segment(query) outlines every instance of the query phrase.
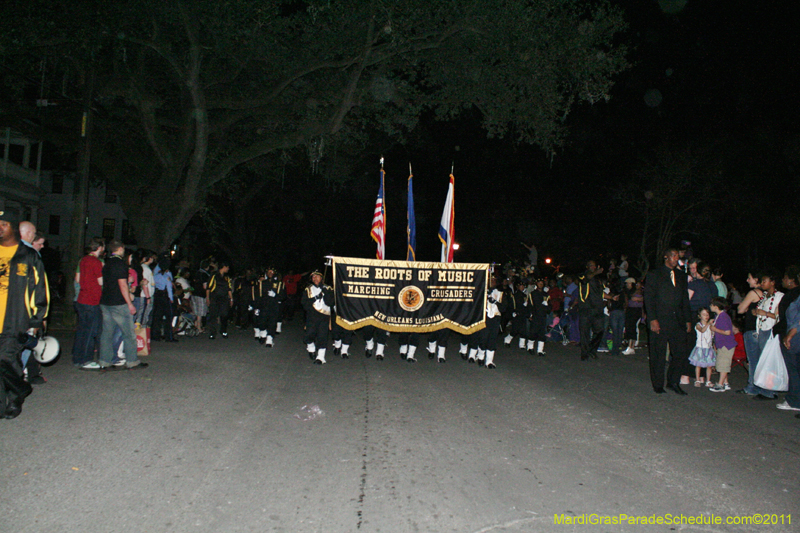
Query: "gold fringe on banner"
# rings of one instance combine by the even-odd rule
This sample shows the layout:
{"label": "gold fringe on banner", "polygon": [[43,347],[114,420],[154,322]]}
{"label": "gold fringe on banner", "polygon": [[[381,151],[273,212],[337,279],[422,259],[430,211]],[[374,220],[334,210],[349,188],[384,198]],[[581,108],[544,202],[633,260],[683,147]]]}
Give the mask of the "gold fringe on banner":
{"label": "gold fringe on banner", "polygon": [[[388,297],[380,293],[380,287],[390,287],[395,290],[407,281],[412,285],[414,280],[403,276],[412,276],[412,270],[444,271],[449,270],[465,272],[484,271],[486,276],[485,283],[487,288],[491,265],[484,263],[450,263],[407,261],[394,261],[341,257],[333,256],[332,260],[333,268],[333,285],[338,294],[340,289],[337,277],[337,265],[352,265],[360,267],[373,267],[388,270],[381,275],[398,275],[398,279],[378,278],[355,282],[349,275],[342,283],[373,288],[378,287],[377,292],[370,292],[363,295],[357,294],[345,294],[350,298],[364,298],[378,300],[394,300],[396,295]],[[472,306],[480,306],[480,320],[469,325],[461,324],[445,317],[430,324],[417,325],[388,323],[372,315],[354,320],[347,320],[337,315],[336,323],[344,329],[354,330],[371,325],[390,332],[410,332],[427,333],[447,328],[461,334],[468,335],[485,328],[487,291],[483,290],[474,300],[465,300],[442,298],[429,298],[428,301],[449,302],[463,301]],[[457,284],[464,282],[454,274],[454,280],[444,281],[425,280],[426,288],[431,289],[450,289],[469,288]],[[390,283],[381,283],[384,279]]]}
{"label": "gold fringe on banner", "polygon": [[377,320],[373,317],[368,317],[352,323],[346,321],[337,316],[336,323],[343,328],[347,330],[356,330],[366,326],[371,325],[383,330],[394,332],[406,332],[427,333],[444,329],[450,329],[455,332],[460,334],[469,335],[485,328],[485,319],[481,322],[472,325],[468,327],[464,327],[456,323],[446,319],[433,325],[425,326],[412,326],[394,325],[386,324]]}

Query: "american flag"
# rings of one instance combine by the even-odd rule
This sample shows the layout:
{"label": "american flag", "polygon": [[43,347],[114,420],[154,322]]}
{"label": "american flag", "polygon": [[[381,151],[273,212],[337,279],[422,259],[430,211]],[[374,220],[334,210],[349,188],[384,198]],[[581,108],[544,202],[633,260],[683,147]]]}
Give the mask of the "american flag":
{"label": "american flag", "polygon": [[371,230],[371,235],[377,244],[377,250],[376,255],[377,259],[382,260],[385,258],[385,244],[386,216],[384,202],[384,182],[385,174],[383,169],[380,170],[380,186],[375,206]]}

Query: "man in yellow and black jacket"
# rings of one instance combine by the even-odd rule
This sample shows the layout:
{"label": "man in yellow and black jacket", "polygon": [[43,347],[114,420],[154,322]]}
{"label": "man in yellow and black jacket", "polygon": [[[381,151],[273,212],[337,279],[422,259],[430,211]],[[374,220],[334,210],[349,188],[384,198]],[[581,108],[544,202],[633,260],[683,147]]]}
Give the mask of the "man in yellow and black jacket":
{"label": "man in yellow and black jacket", "polygon": [[20,244],[16,228],[17,221],[14,215],[0,210],[0,416],[9,419],[14,418],[20,414],[23,401],[32,391],[31,386],[24,380],[20,357],[23,347],[19,339],[25,340],[27,332],[38,333],[48,312],[49,302],[49,292],[46,275],[41,259],[35,250]]}
{"label": "man in yellow and black jacket", "polygon": [[218,271],[212,275],[208,283],[207,290],[207,299],[208,309],[207,326],[209,330],[209,339],[215,339],[217,332],[218,326],[223,338],[228,338],[227,328],[228,320],[231,307],[233,303],[233,291],[231,279],[228,274],[230,269],[228,261],[220,261],[218,267]]}
{"label": "man in yellow and black jacket", "polygon": [[581,360],[585,361],[590,358],[597,359],[597,351],[605,333],[604,328],[604,312],[605,300],[611,297],[605,293],[605,288],[600,276],[603,272],[603,268],[597,266],[595,261],[589,260],[586,265],[586,271],[578,279],[578,300],[577,305],[579,317]]}

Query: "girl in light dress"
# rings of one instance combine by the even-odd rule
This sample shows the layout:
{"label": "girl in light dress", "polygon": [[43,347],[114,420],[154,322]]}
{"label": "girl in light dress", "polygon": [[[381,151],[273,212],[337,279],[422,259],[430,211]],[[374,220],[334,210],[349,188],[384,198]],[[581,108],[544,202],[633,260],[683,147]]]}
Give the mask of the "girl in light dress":
{"label": "girl in light dress", "polygon": [[712,345],[713,335],[711,328],[712,323],[710,317],[710,311],[706,308],[701,308],[698,312],[698,322],[695,327],[696,335],[696,345],[692,350],[689,357],[689,362],[695,366],[696,378],[694,384],[695,387],[701,387],[704,381],[701,375],[701,369],[705,367],[706,371],[705,383],[708,388],[714,385],[711,379],[712,370],[716,362],[716,356]]}

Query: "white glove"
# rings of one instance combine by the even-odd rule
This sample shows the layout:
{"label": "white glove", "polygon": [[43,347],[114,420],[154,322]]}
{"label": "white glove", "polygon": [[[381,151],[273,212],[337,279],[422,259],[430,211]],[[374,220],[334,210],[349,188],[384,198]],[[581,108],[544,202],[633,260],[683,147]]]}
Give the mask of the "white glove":
{"label": "white glove", "polygon": [[273,291],[271,289],[268,293],[268,296],[273,297],[277,296],[275,295],[277,294]]}
{"label": "white glove", "polygon": [[248,305],[248,311],[253,311],[253,309],[252,305]]}
{"label": "white glove", "polygon": [[254,311],[254,315],[256,316],[260,316],[260,311],[261,310],[257,309]]}

